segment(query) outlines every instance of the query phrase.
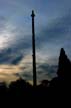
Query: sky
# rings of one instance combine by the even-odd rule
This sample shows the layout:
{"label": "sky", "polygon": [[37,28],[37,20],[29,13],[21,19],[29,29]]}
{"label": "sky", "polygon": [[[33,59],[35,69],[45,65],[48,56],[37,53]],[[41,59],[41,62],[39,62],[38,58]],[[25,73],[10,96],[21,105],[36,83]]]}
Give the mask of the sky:
{"label": "sky", "polygon": [[57,67],[58,63],[58,58],[60,53],[60,49],[63,47],[65,49],[67,56],[68,54],[69,59],[71,59],[71,36],[71,0],[0,0],[0,81],[2,81],[9,82],[14,81],[19,78],[19,76],[30,82],[32,82],[32,76],[33,78],[32,71],[32,26],[31,14],[33,9],[35,13],[35,24],[36,44],[36,59],[37,65],[36,63],[37,71],[37,77],[38,81],[45,79],[52,80],[50,79],[56,76]]}

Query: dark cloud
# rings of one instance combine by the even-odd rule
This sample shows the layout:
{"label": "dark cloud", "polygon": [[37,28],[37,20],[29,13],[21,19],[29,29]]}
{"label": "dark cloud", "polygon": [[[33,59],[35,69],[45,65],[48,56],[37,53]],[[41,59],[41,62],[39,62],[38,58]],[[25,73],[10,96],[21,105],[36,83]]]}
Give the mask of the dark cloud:
{"label": "dark cloud", "polygon": [[45,28],[41,29],[40,33],[39,34],[36,38],[36,42],[38,48],[39,45],[41,47],[42,44],[46,43],[49,44],[47,43],[54,44],[61,44],[62,41],[68,41],[66,40],[68,35],[71,34],[71,14],[66,14],[66,15],[60,18],[58,18],[54,20],[49,24],[47,24],[47,26]]}
{"label": "dark cloud", "polygon": [[51,76],[51,78],[54,77],[57,71],[57,65],[50,65],[46,63],[42,64],[40,64],[37,69],[38,75],[42,75],[40,74],[47,76]]}
{"label": "dark cloud", "polygon": [[23,78],[27,80],[32,80],[33,76],[30,74],[24,73],[24,75],[22,75]]}
{"label": "dark cloud", "polygon": [[[49,44],[58,44],[58,45],[63,43],[64,41],[68,41],[66,40],[68,35],[67,36],[68,32],[70,35],[71,31],[70,29],[71,27],[71,22],[70,18],[71,20],[71,15],[69,14],[66,15],[60,18],[58,18],[52,21],[49,25],[47,24],[48,25],[44,27],[46,28],[40,28],[40,32],[37,34],[36,35],[36,44],[37,48],[40,47],[42,46],[40,45],[45,45],[46,43]],[[30,34],[29,36],[25,36],[25,38],[20,39],[22,38],[17,39],[13,46],[10,47],[13,47],[18,50],[22,49],[25,50],[30,49],[32,46],[32,37]],[[24,34],[21,34],[21,33],[17,36],[19,37],[23,37]],[[37,31],[37,28],[36,29]]]}
{"label": "dark cloud", "polygon": [[0,64],[15,64],[15,65],[19,63],[23,57],[23,54],[19,53],[11,52],[13,51],[9,48],[7,49],[1,50],[0,53]]}
{"label": "dark cloud", "polygon": [[[51,23],[47,24],[48,25],[44,27],[46,28],[42,28],[38,34],[36,34],[36,44],[37,48],[41,48],[42,45],[42,47],[46,45],[46,44],[49,45],[47,44],[53,45],[57,45],[58,43],[58,46],[62,46],[60,45],[64,43],[62,42],[67,42],[68,40],[67,39],[67,35],[68,37],[71,32],[70,27],[71,29],[71,22],[70,18],[71,20],[71,15],[70,14],[66,14],[65,16],[58,18],[52,21]],[[24,38],[19,38],[21,37],[23,37],[23,33],[22,35],[21,33],[16,37],[19,37],[18,40],[17,38],[14,44],[13,42],[13,46],[10,47],[14,47],[12,48],[16,50],[14,51],[18,51],[23,50],[23,53],[25,53],[31,49],[32,49],[32,39],[31,41],[32,37],[31,35],[27,36],[25,36]]]}
{"label": "dark cloud", "polygon": [[[54,20],[50,23],[49,22],[49,26],[47,26],[44,28],[42,28],[38,34],[36,34],[36,47],[38,48],[42,48],[44,46],[48,46],[49,44],[53,46],[53,45],[57,45],[55,46],[54,46],[55,48],[51,47],[54,49],[56,48],[56,46],[61,46],[61,44],[65,44],[63,45],[67,44],[68,40],[67,39],[68,36],[70,41],[71,40],[70,36],[71,32],[71,16],[70,14],[66,14],[65,16],[58,18]],[[22,35],[21,32],[18,36],[19,38],[16,38],[15,43],[12,43],[14,44],[10,46],[13,51],[12,50],[12,55],[14,56],[9,56],[11,55],[9,51],[7,50],[5,53],[4,50],[1,54],[0,52],[0,63],[8,62],[11,63],[17,62],[18,59],[19,62],[20,58],[22,58],[21,51],[23,52],[22,54],[24,55],[28,53],[32,48],[32,37],[31,35],[27,36],[24,37],[25,38],[21,38],[19,37],[23,37],[23,33]],[[17,58],[17,60],[15,59]]]}
{"label": "dark cloud", "polygon": [[0,33],[4,28],[7,20],[5,16],[1,16],[0,14]]}
{"label": "dark cloud", "polygon": [[[59,66],[55,65],[49,65],[48,63],[44,63],[37,66],[37,80],[40,81],[44,79],[49,79],[50,80],[54,77],[56,76],[57,68]],[[33,74],[32,69],[29,70],[27,66],[26,68],[28,69],[23,72],[18,74],[18,77],[20,75],[22,77],[27,80],[32,80],[33,76]]]}
{"label": "dark cloud", "polygon": [[6,21],[6,17],[5,16],[1,16],[0,14],[0,22],[5,21]]}

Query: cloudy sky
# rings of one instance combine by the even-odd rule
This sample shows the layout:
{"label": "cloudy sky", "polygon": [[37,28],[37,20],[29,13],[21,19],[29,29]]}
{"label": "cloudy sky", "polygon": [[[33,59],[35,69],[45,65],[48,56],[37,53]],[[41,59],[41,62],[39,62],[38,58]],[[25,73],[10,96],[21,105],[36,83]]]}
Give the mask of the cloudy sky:
{"label": "cloudy sky", "polygon": [[32,33],[31,26],[32,28],[31,21],[31,11],[34,10],[36,15],[35,20],[35,24],[36,42],[36,47],[37,67],[38,81],[45,79],[50,79],[56,75],[55,71],[56,72],[58,60],[60,49],[62,47],[64,48],[69,58],[71,59],[71,36],[71,0],[0,0],[0,81],[5,81],[9,82],[15,80],[20,76],[27,80],[32,81]]}

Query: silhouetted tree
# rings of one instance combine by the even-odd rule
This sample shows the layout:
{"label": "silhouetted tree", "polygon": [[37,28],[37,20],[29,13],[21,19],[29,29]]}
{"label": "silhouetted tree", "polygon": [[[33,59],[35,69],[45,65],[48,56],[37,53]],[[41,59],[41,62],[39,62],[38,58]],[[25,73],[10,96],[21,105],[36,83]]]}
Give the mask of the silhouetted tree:
{"label": "silhouetted tree", "polygon": [[65,88],[66,86],[66,82],[68,86],[68,83],[70,83],[70,77],[71,67],[71,63],[66,54],[65,53],[64,49],[62,47],[61,49],[59,59],[58,68],[57,73],[57,77],[52,79],[52,81],[50,83],[50,87],[56,88],[55,87],[60,89],[63,90],[60,88]]}
{"label": "silhouetted tree", "polygon": [[48,87],[49,85],[49,81],[47,80],[42,80],[40,85],[44,87]]}
{"label": "silhouetted tree", "polygon": [[57,73],[58,77],[65,79],[69,79],[70,78],[71,68],[71,62],[70,61],[65,53],[64,49],[62,47],[61,49],[59,59],[58,69]]}

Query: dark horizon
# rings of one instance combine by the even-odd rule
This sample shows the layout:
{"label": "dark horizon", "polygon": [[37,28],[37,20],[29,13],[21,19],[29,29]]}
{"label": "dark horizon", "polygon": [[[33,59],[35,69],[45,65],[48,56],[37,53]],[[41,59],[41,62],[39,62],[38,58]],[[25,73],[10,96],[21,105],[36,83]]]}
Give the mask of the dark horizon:
{"label": "dark horizon", "polygon": [[[68,98],[65,96],[70,96],[70,90],[69,92],[70,87],[70,83],[71,81],[70,76],[71,72],[70,74],[71,70],[71,62],[68,58],[63,48],[61,48],[60,53],[59,59],[57,73],[56,71],[57,76],[52,79],[51,81],[45,80],[42,81],[41,84],[34,86],[30,85],[29,83],[24,80],[20,78],[16,81],[11,83],[7,88],[5,83],[0,83],[0,94],[1,102],[3,101],[3,102],[7,100],[7,104],[10,104],[15,105],[13,104],[19,105],[21,101],[22,102],[23,102],[24,106],[26,101],[27,102],[26,106],[28,105],[28,101],[29,103],[31,99],[31,101],[33,100],[36,105],[38,105],[37,103],[39,99],[39,104],[41,105],[45,104],[43,105],[47,105],[45,106],[48,107],[48,103],[46,102],[56,102],[53,104],[57,104],[56,103],[60,105],[65,105],[65,100],[63,104],[63,102],[64,98],[66,101],[66,97],[68,101],[69,97]],[[20,104],[22,105],[22,103]],[[3,100],[2,99],[3,97]],[[40,102],[41,101],[43,102]],[[61,103],[62,101],[62,104]]]}

